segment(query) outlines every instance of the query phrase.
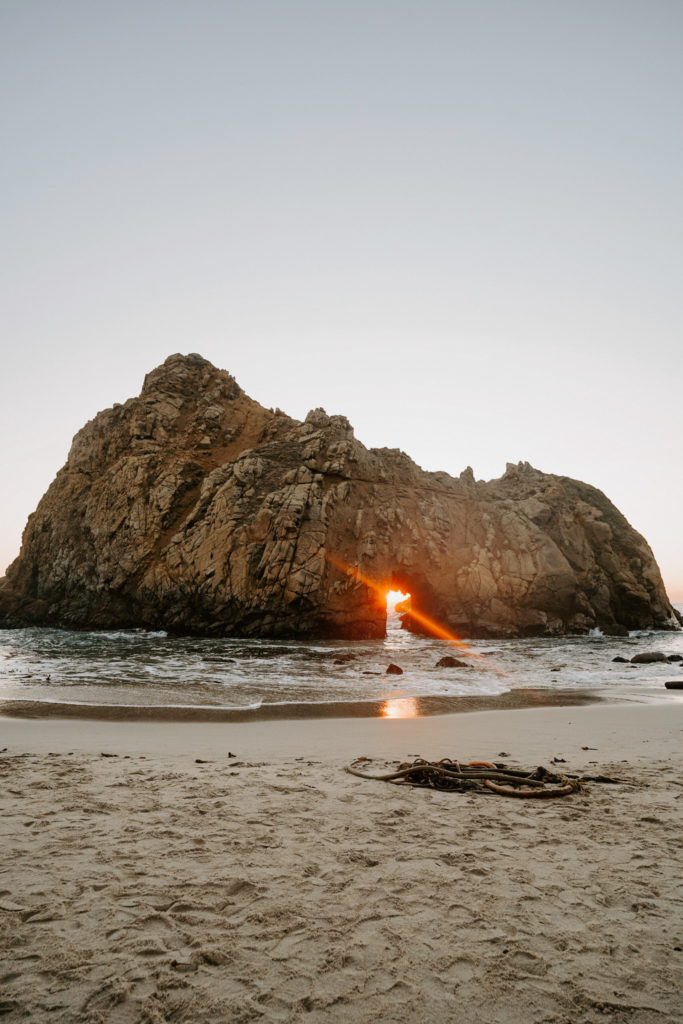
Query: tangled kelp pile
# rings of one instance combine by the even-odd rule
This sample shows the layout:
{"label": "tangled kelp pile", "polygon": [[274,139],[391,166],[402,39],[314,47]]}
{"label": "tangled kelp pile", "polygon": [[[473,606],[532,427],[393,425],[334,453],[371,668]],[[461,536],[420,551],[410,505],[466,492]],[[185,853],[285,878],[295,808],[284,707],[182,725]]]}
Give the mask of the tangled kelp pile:
{"label": "tangled kelp pile", "polygon": [[484,761],[471,761],[465,764],[455,759],[445,758],[438,761],[428,761],[422,758],[399,764],[395,770],[378,775],[370,774],[360,769],[358,765],[370,763],[371,758],[359,757],[346,767],[346,771],[360,778],[416,787],[458,792],[474,791],[521,798],[549,798],[567,796],[573,793],[587,794],[586,782],[618,783],[622,781],[605,776],[586,776],[580,777],[554,773],[541,766],[529,771],[509,768],[504,764]]}

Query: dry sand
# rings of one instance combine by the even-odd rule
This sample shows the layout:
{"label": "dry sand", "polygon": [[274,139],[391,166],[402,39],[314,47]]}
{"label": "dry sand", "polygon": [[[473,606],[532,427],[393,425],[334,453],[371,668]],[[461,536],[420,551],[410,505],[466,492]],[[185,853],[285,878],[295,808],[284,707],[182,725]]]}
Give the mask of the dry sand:
{"label": "dry sand", "polygon": [[[2,811],[0,1012],[6,1021],[105,1022],[443,1022],[519,1024],[609,1021],[648,1024],[683,1020],[683,876],[679,844],[683,791],[683,702],[662,706],[602,706],[468,714],[419,719],[209,724],[0,720]],[[630,781],[618,786],[592,785],[589,796],[535,802],[407,789],[351,777],[342,766],[359,753],[376,758],[373,767],[419,753],[427,757],[493,758],[528,767],[562,756],[567,771],[609,772]]]}

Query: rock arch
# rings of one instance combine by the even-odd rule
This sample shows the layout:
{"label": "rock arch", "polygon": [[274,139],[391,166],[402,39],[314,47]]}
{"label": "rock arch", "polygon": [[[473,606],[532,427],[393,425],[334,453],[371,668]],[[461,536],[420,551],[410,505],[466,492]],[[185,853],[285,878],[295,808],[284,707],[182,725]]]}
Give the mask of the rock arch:
{"label": "rock arch", "polygon": [[527,464],[509,465],[500,480],[476,481],[469,467],[458,477],[424,471],[397,449],[366,449],[355,437],[347,419],[316,409],[302,423],[249,399],[231,376],[197,355],[174,355],[146,377],[140,396],[100,413],[75,436],[67,462],[28,521],[20,554],[0,584],[0,614],[2,623],[47,623],[76,628],[140,626],[212,635],[369,637],[384,635],[385,610],[375,588],[338,566],[347,566],[382,588],[399,581],[421,611],[461,636],[549,635],[600,628],[614,633],[636,628],[679,628],[650,547],[600,491],[578,481],[537,471]]}

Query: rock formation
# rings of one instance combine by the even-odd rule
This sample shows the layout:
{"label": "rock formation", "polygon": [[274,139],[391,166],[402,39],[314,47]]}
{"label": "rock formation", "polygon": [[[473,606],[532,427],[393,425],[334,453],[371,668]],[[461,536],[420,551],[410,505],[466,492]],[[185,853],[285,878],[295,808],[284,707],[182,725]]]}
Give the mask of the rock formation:
{"label": "rock formation", "polygon": [[314,409],[302,423],[250,400],[229,374],[196,355],[174,355],[147,376],[140,396],[98,414],[75,436],[68,460],[29,519],[20,554],[0,584],[0,615],[4,624],[51,624],[71,628],[145,627],[211,635],[363,638],[384,635],[385,607],[381,592],[392,587],[411,594],[414,613],[404,615],[406,628],[422,631],[426,616],[457,635],[469,637],[584,633],[594,627],[617,633],[636,628],[678,628],[650,547],[599,490],[571,479],[542,473],[525,463],[509,465],[502,479],[476,482],[469,467],[459,477],[425,472],[398,449],[365,449],[345,418]]}

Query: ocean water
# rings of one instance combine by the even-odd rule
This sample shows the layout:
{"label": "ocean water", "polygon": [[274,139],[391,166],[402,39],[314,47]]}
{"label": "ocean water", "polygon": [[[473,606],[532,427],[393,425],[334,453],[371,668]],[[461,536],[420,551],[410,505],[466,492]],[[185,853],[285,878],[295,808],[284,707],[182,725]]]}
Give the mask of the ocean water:
{"label": "ocean water", "polygon": [[[612,701],[667,702],[683,700],[683,691],[665,690],[665,680],[683,678],[683,662],[632,665],[612,662],[617,655],[629,659],[637,653],[656,650],[683,656],[683,632],[635,632],[626,638],[605,637],[597,632],[585,637],[468,642],[464,648],[452,648],[443,640],[413,635],[401,629],[397,614],[389,616],[386,639],[371,641],[288,642],[259,640],[176,638],[157,631],[74,632],[41,628],[0,631],[0,701],[35,701],[66,704],[169,708],[265,709],[270,705],[314,705],[355,702],[409,702],[411,698],[458,697],[496,698],[518,689],[594,694]],[[470,668],[436,668],[436,662],[448,653],[470,664]],[[386,675],[390,662],[403,668],[403,675]]]}

